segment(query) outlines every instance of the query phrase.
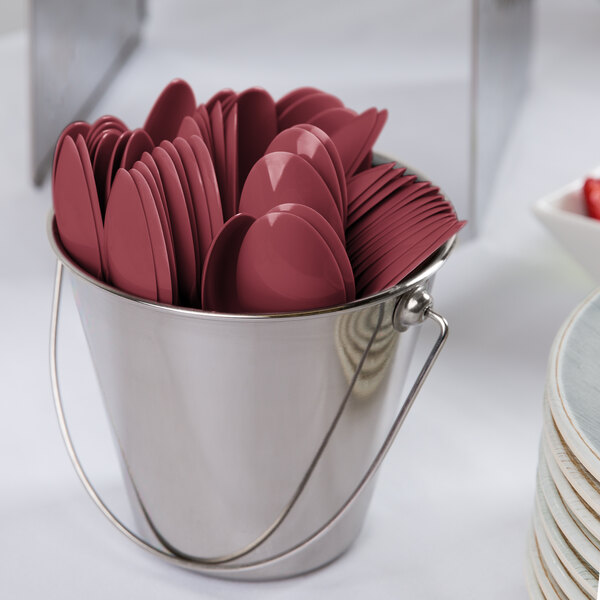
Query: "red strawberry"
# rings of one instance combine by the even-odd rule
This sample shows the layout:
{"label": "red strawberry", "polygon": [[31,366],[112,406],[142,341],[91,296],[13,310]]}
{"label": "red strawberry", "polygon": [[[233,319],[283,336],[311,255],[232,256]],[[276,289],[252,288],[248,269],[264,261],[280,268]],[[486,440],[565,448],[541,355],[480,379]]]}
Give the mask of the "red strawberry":
{"label": "red strawberry", "polygon": [[588,214],[591,217],[600,220],[600,179],[592,179],[590,178],[585,181],[584,188],[584,193]]}

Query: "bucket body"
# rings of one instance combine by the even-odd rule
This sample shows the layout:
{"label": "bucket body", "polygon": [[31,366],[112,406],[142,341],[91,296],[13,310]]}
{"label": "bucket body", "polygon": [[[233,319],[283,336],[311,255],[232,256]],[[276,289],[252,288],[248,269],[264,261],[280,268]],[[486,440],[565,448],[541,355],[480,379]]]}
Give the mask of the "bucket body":
{"label": "bucket body", "polygon": [[[70,279],[103,396],[121,454],[138,521],[172,552],[197,559],[218,560],[248,547],[274,523],[290,502],[318,451],[352,383],[355,371],[377,326],[381,322],[346,405],[326,447],[299,498],[272,536],[238,562],[265,559],[296,546],[327,521],[347,499],[374,457],[398,407],[418,328],[400,334],[392,327],[393,298],[351,310],[300,317],[257,319],[165,310],[120,296],[75,275]],[[333,559],[345,550],[360,531],[370,494],[367,488],[360,500],[323,542],[323,552],[312,547],[303,560],[272,576],[283,576],[310,570]]]}
{"label": "bucket body", "polygon": [[[269,560],[300,545],[331,519],[351,495],[381,447],[400,404],[406,376],[420,326],[398,333],[391,318],[399,296],[416,283],[430,289],[433,277],[452,247],[453,239],[396,288],[346,306],[295,315],[228,315],[162,305],[134,298],[96,280],[74,265],[62,248],[54,223],[49,234],[58,259],[66,266],[103,397],[119,450],[126,484],[138,525],[146,535],[175,555],[200,563],[231,566],[214,572],[222,578],[267,579],[301,574],[330,562],[348,548],[360,531],[373,489],[373,479],[345,514],[312,543],[278,561]],[[235,566],[265,562],[264,566],[243,570]]]}

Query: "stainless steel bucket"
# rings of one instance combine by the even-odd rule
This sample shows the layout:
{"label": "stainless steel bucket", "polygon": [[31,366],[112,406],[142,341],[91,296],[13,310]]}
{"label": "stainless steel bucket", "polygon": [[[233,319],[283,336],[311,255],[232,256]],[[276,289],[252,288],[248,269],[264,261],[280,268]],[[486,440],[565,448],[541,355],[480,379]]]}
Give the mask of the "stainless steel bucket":
{"label": "stainless steel bucket", "polygon": [[[51,369],[54,398],[65,443],[80,478],[97,505],[125,535],[147,550],[180,566],[220,577],[243,579],[271,579],[300,574],[326,564],[344,552],[360,532],[372,491],[375,475],[448,334],[445,320],[433,311],[429,291],[434,273],[441,267],[453,245],[453,239],[399,285],[380,294],[339,307],[307,313],[269,316],[218,314],[157,304],[134,298],[90,277],[72,262],[60,244],[54,220],[50,214],[48,235],[58,259],[51,334]],[[110,512],[89,481],[73,447],[62,406],[56,364],[57,329],[64,266],[68,272],[101,390],[120,450],[124,476],[141,534],[135,533]],[[419,328],[425,317],[434,320],[441,328],[435,344],[403,404],[399,402]]]}

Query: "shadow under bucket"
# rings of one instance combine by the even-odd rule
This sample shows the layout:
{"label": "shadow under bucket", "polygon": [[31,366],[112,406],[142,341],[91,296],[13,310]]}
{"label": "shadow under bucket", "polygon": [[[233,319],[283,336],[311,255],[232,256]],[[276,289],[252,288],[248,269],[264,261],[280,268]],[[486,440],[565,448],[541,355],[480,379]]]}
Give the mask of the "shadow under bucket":
{"label": "shadow under bucket", "polygon": [[[95,503],[121,532],[147,550],[179,566],[222,578],[256,580],[286,577],[310,571],[335,559],[348,548],[360,531],[373,489],[374,477],[448,334],[445,320],[432,310],[429,292],[435,272],[442,266],[454,243],[454,237],[398,285],[375,296],[330,309],[287,315],[232,315],[162,305],[135,298],[91,277],[72,262],[61,245],[52,214],[49,220],[49,238],[58,260],[51,333],[51,369],[53,390],[61,431],[78,474]],[[67,270],[108,414],[119,447],[124,476],[141,536],[123,524],[103,503],[84,472],[71,441],[62,406],[56,364],[57,329],[64,266]],[[420,324],[427,317],[439,324],[440,334],[404,402],[399,402]]]}

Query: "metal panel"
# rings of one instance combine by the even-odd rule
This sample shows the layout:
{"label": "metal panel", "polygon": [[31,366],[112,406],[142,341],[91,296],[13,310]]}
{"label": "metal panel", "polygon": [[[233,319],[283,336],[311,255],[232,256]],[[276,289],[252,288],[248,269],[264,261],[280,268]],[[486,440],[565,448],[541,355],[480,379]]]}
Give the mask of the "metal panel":
{"label": "metal panel", "polygon": [[112,78],[137,44],[139,38],[144,9],[144,0],[104,0],[100,2],[93,0],[30,0],[30,61],[31,145],[32,174],[35,183],[41,183],[50,161],[56,140],[65,124],[84,117],[98,99]]}
{"label": "metal panel", "polygon": [[471,140],[471,197],[470,218],[473,226],[471,233],[475,233],[483,215],[512,125],[516,117],[526,89],[529,68],[532,31],[532,0],[474,0],[473,7],[472,85]]}

